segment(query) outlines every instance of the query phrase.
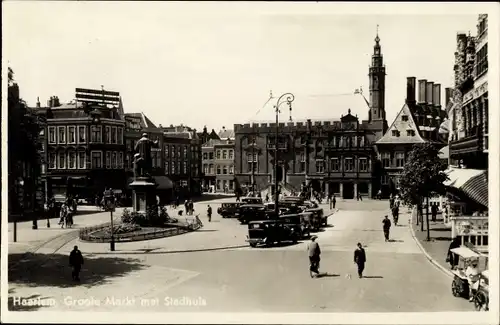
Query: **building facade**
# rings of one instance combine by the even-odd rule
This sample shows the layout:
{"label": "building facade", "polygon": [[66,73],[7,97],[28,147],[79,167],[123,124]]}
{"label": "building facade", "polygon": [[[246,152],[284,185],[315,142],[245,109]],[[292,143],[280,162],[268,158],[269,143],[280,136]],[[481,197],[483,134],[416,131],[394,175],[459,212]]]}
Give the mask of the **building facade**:
{"label": "building facade", "polygon": [[455,54],[455,88],[453,94],[453,106],[450,117],[450,134],[449,138],[450,154],[450,164],[455,165],[461,165],[468,168],[487,169],[488,163],[488,113],[489,109],[488,100],[488,24],[487,15],[479,15],[477,36],[462,34],[457,34],[457,50]]}
{"label": "building facade", "polygon": [[217,139],[211,139],[204,144],[202,148],[203,156],[202,161],[204,178],[202,187],[208,192],[227,193],[234,193],[235,189],[235,180],[234,151],[235,147],[234,140],[234,131],[223,128],[217,135]]}
{"label": "building facade", "polygon": [[405,103],[389,128],[382,138],[376,142],[378,161],[379,159],[382,168],[381,179],[381,193],[383,197],[395,192],[399,186],[399,176],[404,167],[410,151],[415,144],[429,143],[433,143],[440,149],[446,146],[445,138],[439,133],[442,122],[446,119],[446,111],[441,108],[441,85],[424,79],[418,81],[418,100],[415,95],[416,89],[416,77],[407,77],[407,93]]}
{"label": "building facade", "polygon": [[[124,137],[125,121],[121,112],[123,111],[119,93],[94,90],[77,89],[77,100],[61,105],[58,98],[54,96],[48,102],[47,108],[37,107],[46,117],[46,123],[43,150],[43,154],[46,158],[46,164],[43,177],[47,197],[58,196],[76,196],[87,199],[93,199],[95,195],[102,194],[105,188],[122,189],[125,185],[124,160],[125,146]],[[85,99],[79,99],[79,96],[89,97]]]}
{"label": "building facade", "polygon": [[141,138],[143,133],[148,134],[148,138],[154,141],[158,141],[158,146],[152,149],[152,175],[158,185],[157,189],[161,202],[169,202],[176,197],[185,198],[201,194],[201,146],[195,131],[183,126],[163,128],[161,125],[157,127],[147,116],[142,113],[126,113],[125,118],[127,122],[126,135],[126,170],[129,184],[132,180],[133,174],[133,158],[137,141]]}
{"label": "building facade", "polygon": [[[384,134],[387,127],[385,107],[385,68],[381,51],[380,40],[377,34],[369,71],[370,93],[370,103],[366,100],[360,90],[351,95],[339,96],[339,103],[332,104],[331,110],[347,113],[336,120],[328,118],[321,120],[306,119],[302,121],[278,123],[278,145],[276,149],[276,123],[235,124],[235,168],[236,186],[260,191],[266,188],[277,179],[285,189],[299,191],[306,185],[312,186],[315,190],[333,193],[345,198],[354,198],[357,192],[370,197],[379,187],[376,171],[376,156],[373,144]],[[278,162],[274,158],[275,150],[278,150]],[[358,114],[369,117],[361,121]],[[275,170],[276,163],[278,167],[276,174]]]}

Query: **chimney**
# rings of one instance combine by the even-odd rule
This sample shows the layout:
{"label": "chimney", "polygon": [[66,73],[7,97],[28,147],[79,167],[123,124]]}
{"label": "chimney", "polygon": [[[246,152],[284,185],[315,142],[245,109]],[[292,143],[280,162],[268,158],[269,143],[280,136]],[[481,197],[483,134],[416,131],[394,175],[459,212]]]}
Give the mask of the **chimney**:
{"label": "chimney", "polygon": [[426,101],[426,84],[427,80],[425,79],[420,79],[422,80],[418,80],[419,86],[419,90],[418,103],[425,103]]}
{"label": "chimney", "polygon": [[416,82],[416,78],[414,77],[407,77],[407,89],[406,102],[409,103],[415,103]]}
{"label": "chimney", "polygon": [[433,86],[434,82],[430,81],[426,83],[426,101],[428,105],[432,105],[433,103]]}
{"label": "chimney", "polygon": [[40,108],[41,106],[39,99],[39,97],[37,97],[36,108]]}
{"label": "chimney", "polygon": [[449,103],[452,96],[452,88],[448,88],[450,87],[446,88],[445,89],[445,106],[447,107]]}
{"label": "chimney", "polygon": [[433,95],[433,101],[434,106],[440,109],[441,107],[441,85],[439,84],[434,84]]}

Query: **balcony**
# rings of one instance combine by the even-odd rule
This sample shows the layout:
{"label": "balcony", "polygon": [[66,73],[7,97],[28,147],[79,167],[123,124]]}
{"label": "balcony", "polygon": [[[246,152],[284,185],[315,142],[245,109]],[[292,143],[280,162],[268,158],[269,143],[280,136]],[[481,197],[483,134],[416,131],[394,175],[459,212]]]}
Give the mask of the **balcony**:
{"label": "balcony", "polygon": [[466,137],[456,140],[450,142],[450,155],[455,155],[459,154],[476,152],[481,150],[482,146],[482,134],[481,129],[483,128],[479,125],[472,128],[466,131]]}

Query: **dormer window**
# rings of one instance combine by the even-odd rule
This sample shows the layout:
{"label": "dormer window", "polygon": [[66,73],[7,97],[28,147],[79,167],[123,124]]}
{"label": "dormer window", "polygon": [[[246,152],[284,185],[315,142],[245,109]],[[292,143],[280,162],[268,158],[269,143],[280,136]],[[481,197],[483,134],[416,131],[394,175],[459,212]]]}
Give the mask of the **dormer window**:
{"label": "dormer window", "polygon": [[397,137],[399,137],[400,134],[398,130],[392,130],[392,136]]}
{"label": "dormer window", "polygon": [[408,115],[402,115],[402,121],[407,122],[408,120]]}
{"label": "dormer window", "polygon": [[415,131],[413,130],[407,130],[407,136],[415,136]]}

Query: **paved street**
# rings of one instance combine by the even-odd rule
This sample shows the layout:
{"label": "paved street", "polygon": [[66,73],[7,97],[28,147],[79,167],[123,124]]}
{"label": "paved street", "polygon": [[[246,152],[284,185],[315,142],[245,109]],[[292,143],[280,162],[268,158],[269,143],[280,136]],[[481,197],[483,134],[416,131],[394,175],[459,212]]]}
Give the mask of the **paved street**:
{"label": "paved street", "polygon": [[[407,217],[400,218],[401,226],[392,228],[391,235],[393,242],[384,242],[381,220],[387,209],[387,201],[337,202],[338,211],[329,219],[330,226],[317,235],[322,251],[321,271],[328,275],[314,280],[309,277],[306,242],[280,247],[252,249],[245,244],[246,228],[233,219],[223,219],[216,214],[210,224],[204,215],[206,204],[211,204],[215,212],[219,204],[212,202],[198,203],[195,208],[205,225],[200,232],[145,242],[117,243],[117,252],[110,254],[108,244],[81,243],[77,240],[68,243],[48,259],[46,255],[33,257],[42,260],[44,266],[33,271],[26,264],[17,269],[9,289],[12,296],[27,297],[35,295],[48,299],[55,299],[53,306],[45,306],[43,310],[83,310],[172,311],[291,312],[372,312],[469,311],[473,309],[468,301],[451,296],[451,280],[428,262],[410,235]],[[68,253],[76,243],[87,257],[80,284],[71,283],[67,260]],[[358,279],[353,261],[353,252],[358,241],[366,245],[367,263],[364,279]]]}

